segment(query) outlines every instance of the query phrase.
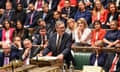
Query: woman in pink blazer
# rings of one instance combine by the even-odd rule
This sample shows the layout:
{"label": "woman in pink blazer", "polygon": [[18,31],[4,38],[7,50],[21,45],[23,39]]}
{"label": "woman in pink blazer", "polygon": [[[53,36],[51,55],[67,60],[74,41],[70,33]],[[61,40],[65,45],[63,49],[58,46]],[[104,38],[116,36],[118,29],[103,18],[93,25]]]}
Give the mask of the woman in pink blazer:
{"label": "woman in pink blazer", "polygon": [[6,20],[5,20],[3,24],[2,37],[2,41],[4,41],[8,43],[11,43],[13,38],[13,34],[14,28],[11,28],[11,24],[10,21]]}

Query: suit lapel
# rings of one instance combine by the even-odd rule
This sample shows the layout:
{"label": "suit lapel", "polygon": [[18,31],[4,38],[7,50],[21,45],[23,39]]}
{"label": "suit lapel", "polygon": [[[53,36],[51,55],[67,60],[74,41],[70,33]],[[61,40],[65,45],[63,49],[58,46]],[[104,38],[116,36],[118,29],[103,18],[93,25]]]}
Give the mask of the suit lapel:
{"label": "suit lapel", "polygon": [[116,70],[119,71],[120,71],[120,55],[119,57],[119,61],[118,59]]}

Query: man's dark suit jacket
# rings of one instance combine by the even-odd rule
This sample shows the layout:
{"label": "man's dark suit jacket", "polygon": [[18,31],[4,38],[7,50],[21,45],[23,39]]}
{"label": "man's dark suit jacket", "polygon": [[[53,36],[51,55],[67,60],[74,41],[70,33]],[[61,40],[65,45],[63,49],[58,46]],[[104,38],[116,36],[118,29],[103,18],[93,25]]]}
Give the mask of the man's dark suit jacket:
{"label": "man's dark suit jacket", "polygon": [[[27,8],[27,0],[20,0],[20,2],[19,3],[23,5],[23,8]],[[14,9],[16,9],[18,4],[17,5],[17,0],[12,0],[12,5]]]}
{"label": "man's dark suit jacket", "polygon": [[[31,58],[35,56],[36,56],[37,52],[38,53],[40,52],[37,50],[40,50],[34,47],[31,48],[30,57],[28,58]],[[25,50],[25,47],[21,55],[21,58],[23,61],[22,56],[24,54]]]}
{"label": "man's dark suit jacket", "polygon": [[[70,7],[69,6],[70,10],[69,18],[74,18],[74,16],[77,10],[78,9],[74,7]],[[67,11],[65,7],[62,9],[62,14],[66,14],[67,16]]]}
{"label": "man's dark suit jacket", "polygon": [[[10,61],[14,60],[19,59],[19,54],[18,56],[17,52],[13,51],[11,51],[9,58],[10,58],[9,62]],[[0,67],[3,66],[4,62],[4,57],[5,57],[3,52],[1,52],[0,55]]]}
{"label": "man's dark suit jacket", "polygon": [[[57,10],[57,6],[60,0],[52,0],[52,3],[51,6],[52,4],[51,9],[50,11],[56,11]],[[46,1],[49,5],[49,0],[45,0]]]}
{"label": "man's dark suit jacket", "polygon": [[0,8],[5,8],[5,0],[0,0]]}
{"label": "man's dark suit jacket", "polygon": [[[106,61],[107,54],[103,52],[99,54],[98,61],[98,66],[99,66],[103,67]],[[94,65],[96,58],[96,53],[92,53],[90,57],[90,65]]]}
{"label": "man's dark suit jacket", "polygon": [[[35,45],[40,45],[42,41],[43,40],[41,35],[39,34],[34,34],[35,40],[34,38],[32,43]],[[47,41],[49,38],[49,34],[47,32],[46,37],[47,35]],[[45,41],[45,38],[44,39]]]}
{"label": "man's dark suit jacket", "polygon": [[1,23],[6,19],[11,20],[9,21],[13,21],[14,17],[15,11],[14,9],[11,9],[9,13],[9,16],[7,18],[6,14],[7,16],[7,10],[5,10],[5,11],[1,18],[0,19],[0,23]]}
{"label": "man's dark suit jacket", "polygon": [[[47,23],[47,22],[51,17],[52,13],[53,12],[49,11],[48,12],[44,19],[46,23]],[[44,18],[43,17],[44,12],[42,11],[40,11],[39,14],[40,18]]]}
{"label": "man's dark suit jacket", "polygon": [[72,40],[71,36],[69,34],[65,33],[64,32],[61,42],[60,47],[57,51],[56,43],[57,35],[57,33],[56,33],[52,35],[49,39],[48,47],[43,50],[43,55],[45,56],[48,52],[52,52],[52,56],[56,56],[60,54],[63,54],[64,55],[64,59],[69,62],[70,61],[72,60],[71,50]]}
{"label": "man's dark suit jacket", "polygon": [[[28,13],[25,21],[25,25],[29,25],[29,27],[33,27],[37,25],[37,22],[39,18],[39,12],[38,11],[34,11],[29,13]],[[30,24],[30,22],[31,14],[34,12],[32,22],[32,24]]]}
{"label": "man's dark suit jacket", "polygon": [[[109,53],[104,67],[105,71],[105,72],[109,72],[110,67],[111,68],[113,60],[115,56],[115,53],[111,53],[110,55]],[[116,71],[113,72],[120,72],[120,57],[119,55],[119,59],[117,64]]]}
{"label": "man's dark suit jacket", "polygon": [[23,25],[25,23],[26,15],[27,15],[25,10],[24,9],[20,11],[16,10],[14,16],[14,20],[13,18],[14,22],[18,22],[16,21],[19,20],[22,22]]}

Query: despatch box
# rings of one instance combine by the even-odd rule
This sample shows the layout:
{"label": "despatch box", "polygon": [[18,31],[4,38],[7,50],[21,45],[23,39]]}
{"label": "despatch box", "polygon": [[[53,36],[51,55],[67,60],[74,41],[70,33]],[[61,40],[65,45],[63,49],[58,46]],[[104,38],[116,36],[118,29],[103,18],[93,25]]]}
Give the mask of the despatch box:
{"label": "despatch box", "polygon": [[62,66],[63,65],[63,61],[58,60],[56,57],[51,57],[46,56],[42,57],[35,57],[30,60],[30,64],[34,65],[38,65],[39,67],[48,66]]}

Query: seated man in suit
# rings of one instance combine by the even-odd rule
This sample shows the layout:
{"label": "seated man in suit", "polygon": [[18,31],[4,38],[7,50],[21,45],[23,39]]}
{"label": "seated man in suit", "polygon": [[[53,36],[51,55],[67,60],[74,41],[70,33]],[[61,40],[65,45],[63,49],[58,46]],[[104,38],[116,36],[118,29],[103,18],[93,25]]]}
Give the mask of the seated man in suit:
{"label": "seated man in suit", "polygon": [[19,57],[16,51],[12,50],[12,49],[9,44],[8,44],[4,42],[3,41],[2,46],[3,52],[0,53],[0,66],[2,66],[10,63],[10,61],[14,60],[19,59]]}
{"label": "seated man in suit", "polygon": [[65,60],[68,65],[69,65],[69,61],[72,61],[73,59],[72,54],[71,56],[71,51],[72,37],[68,34],[65,32],[65,26],[64,22],[60,21],[57,21],[55,27],[57,32],[50,36],[47,48],[44,49],[41,55],[42,56],[43,55],[44,56],[48,54],[50,52],[52,52],[52,56],[56,56],[57,58],[57,59],[61,60]]}
{"label": "seated man in suit", "polygon": [[24,27],[28,28],[32,28],[36,26],[37,24],[37,22],[39,18],[39,12],[35,10],[34,6],[31,2],[28,6],[28,10],[31,12],[27,13],[27,14],[25,22]]}
{"label": "seated man in suit", "polygon": [[76,10],[76,7],[72,7],[70,4],[70,0],[65,0],[64,2],[64,6],[61,11],[62,14],[61,15],[64,19],[73,18],[74,18],[74,16],[76,12],[77,8]]}
{"label": "seated man in suit", "polygon": [[120,43],[118,43],[117,45],[116,43],[115,49],[115,53],[112,53],[108,55],[104,68],[105,70],[105,72],[120,72]]}
{"label": "seated man in suit", "polygon": [[32,38],[33,38],[33,45],[39,45],[43,48],[46,48],[48,44],[48,40],[49,36],[47,33],[46,27],[42,26],[41,26],[39,30],[39,34],[34,34]]}
{"label": "seated man in suit", "polygon": [[30,63],[30,59],[36,55],[38,53],[36,52],[40,52],[36,49],[38,48],[33,47],[32,44],[31,40],[27,39],[26,39],[23,41],[24,49],[22,56],[22,60],[23,60],[25,65],[31,64]]}
{"label": "seated man in suit", "polygon": [[95,42],[95,49],[94,47],[95,52],[91,54],[90,59],[90,65],[99,66],[103,67],[106,61],[107,54],[106,53],[102,51],[103,45],[104,45],[102,40],[99,40]]}

